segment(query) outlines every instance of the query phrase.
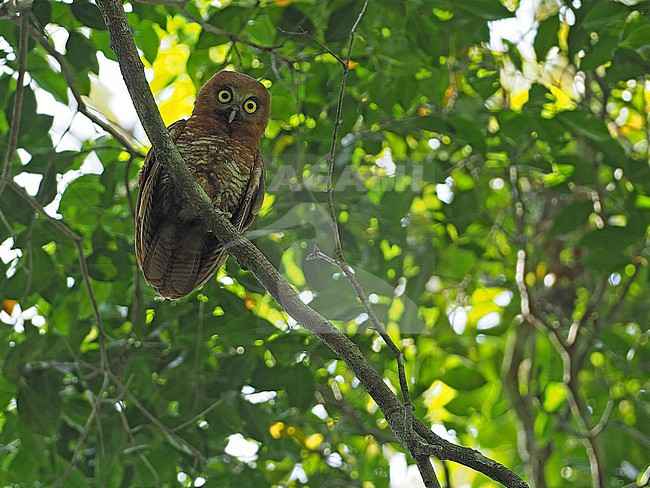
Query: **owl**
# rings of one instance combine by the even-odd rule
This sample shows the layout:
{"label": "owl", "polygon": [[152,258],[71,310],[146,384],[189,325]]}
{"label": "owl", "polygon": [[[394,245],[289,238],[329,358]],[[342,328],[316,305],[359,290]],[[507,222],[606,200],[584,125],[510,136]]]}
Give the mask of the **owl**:
{"label": "owl", "polygon": [[[188,169],[218,209],[222,211],[240,232],[249,227],[259,211],[264,199],[265,168],[260,152],[259,141],[268,123],[271,102],[269,92],[260,82],[246,75],[229,71],[219,71],[198,92],[194,109],[189,119],[176,121],[168,129]],[[202,219],[185,204],[169,175],[156,159],[151,149],[146,157],[140,174],[135,226],[135,247],[137,262],[146,280],[161,296],[171,299],[186,296],[206,283],[227,258],[227,243],[220,242],[206,227]]]}

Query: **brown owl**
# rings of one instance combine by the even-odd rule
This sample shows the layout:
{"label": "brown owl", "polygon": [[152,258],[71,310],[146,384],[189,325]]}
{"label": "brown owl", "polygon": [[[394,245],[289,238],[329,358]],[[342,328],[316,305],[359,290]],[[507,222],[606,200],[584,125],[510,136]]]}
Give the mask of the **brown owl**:
{"label": "brown owl", "polygon": [[[270,112],[270,94],[262,84],[249,76],[229,71],[219,71],[199,91],[191,118],[173,123],[168,129],[189,170],[211,199],[214,205],[228,216],[235,227],[243,231],[252,223],[262,204],[264,197],[265,168],[260,152],[259,141],[266,128]],[[204,223],[183,201],[168,174],[156,160],[154,152],[150,149],[139,177],[140,188],[137,203],[135,228],[136,258],[146,280],[161,296],[172,299],[186,296],[206,283],[227,258],[227,247],[208,231]]]}

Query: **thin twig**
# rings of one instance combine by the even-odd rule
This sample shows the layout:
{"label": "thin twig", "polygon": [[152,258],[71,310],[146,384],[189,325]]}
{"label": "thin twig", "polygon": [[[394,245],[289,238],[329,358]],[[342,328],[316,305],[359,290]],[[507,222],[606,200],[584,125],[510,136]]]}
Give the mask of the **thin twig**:
{"label": "thin twig", "polygon": [[[559,328],[547,324],[538,318],[530,299],[529,286],[526,282],[526,243],[524,202],[517,188],[518,180],[516,168],[513,164],[510,168],[513,208],[521,242],[517,255],[516,274],[515,278],[520,296],[522,318],[535,326],[541,333],[546,333],[562,361],[564,373],[564,379],[568,392],[567,399],[572,416],[578,426],[589,462],[594,488],[602,488],[604,481],[603,462],[599,444],[595,436],[589,435],[596,431],[591,425],[589,409],[579,391],[578,378],[579,363],[575,363],[581,357],[572,354],[577,343],[570,345],[560,333]],[[534,472],[534,478],[543,477],[543,472]],[[547,450],[537,451],[543,454]]]}
{"label": "thin twig", "polygon": [[80,452],[84,445],[90,430],[92,423],[99,412],[101,403],[104,399],[104,395],[107,390],[110,383],[108,375],[105,375],[101,388],[92,404],[92,409],[81,432],[71,459],[63,472],[55,482],[52,488],[56,488],[62,485],[76,465]]}
{"label": "thin twig", "polygon": [[326,255],[316,248],[310,256],[326,260],[340,267],[355,290],[373,325],[374,330],[378,332],[396,358],[398,369],[398,376],[404,404],[407,408],[412,409],[412,404],[405,372],[402,353],[392,340],[381,323],[378,319],[352,269],[346,262],[343,251],[333,198],[332,187],[335,154],[338,140],[338,134],[342,120],[342,111],[344,95],[356,31],[365,13],[368,1],[366,0],[355,22],[350,31],[348,48],[345,62],[336,56],[337,60],[341,63],[343,72],[339,90],[335,119],[329,154],[327,160],[328,169],[325,195],[328,204],[337,260],[325,259]]}
{"label": "thin twig", "polygon": [[101,362],[102,370],[106,371],[108,368],[108,363],[105,345],[105,333],[103,328],[103,324],[97,301],[91,284],[83,247],[83,238],[78,235],[67,226],[63,222],[52,217],[47,213],[40,203],[31,197],[13,180],[8,180],[5,184],[40,214],[59,231],[74,242],[78,252],[78,257],[83,279],[91,302],[98,329],[98,337],[100,348]]}
{"label": "thin twig", "polygon": [[335,245],[336,254],[339,259],[343,259],[343,253],[332,195],[332,185],[336,147],[338,142],[338,134],[342,120],[342,111],[344,95],[347,79],[353,44],[357,28],[365,12],[369,0],[366,0],[360,13],[350,32],[348,50],[346,60],[342,67],[342,75],[336,109],[336,112],[329,154],[327,160],[328,165],[327,184],[325,193],[329,208]]}
{"label": "thin twig", "polygon": [[203,461],[205,456],[196,448],[172,429],[167,426],[145,407],[142,403],[127,387],[118,377],[111,373],[110,374],[111,378],[120,390],[136,408],[150,420],[156,426],[167,435],[175,439],[180,444],[187,448],[196,459]]}
{"label": "thin twig", "polygon": [[45,33],[31,26],[29,33],[33,39],[37,41],[58,63],[68,86],[77,104],[77,110],[106,132],[110,134],[116,140],[127,150],[132,157],[144,157],[144,153],[135,147],[133,143],[119,130],[110,123],[105,121],[96,115],[89,109],[84,100],[76,85],[75,77],[71,72],[69,67],[64,57],[50,43]]}
{"label": "thin twig", "polygon": [[203,334],[205,322],[204,309],[205,311],[205,302],[200,295],[199,298],[198,296],[199,302],[197,322],[198,328],[195,338],[195,344],[192,379],[191,380],[193,396],[193,408],[198,408],[200,401],[202,376],[200,371],[201,353],[203,342]]}
{"label": "thin twig", "polygon": [[[147,457],[142,453],[140,449],[137,449],[136,441],[123,409],[119,409],[118,413],[128,440],[132,445],[132,451],[137,451],[139,458],[155,479],[155,486],[160,485],[160,478],[157,471],[151,464]],[[135,472],[135,476],[143,485],[142,479],[142,475],[137,463],[132,460],[131,462]]]}
{"label": "thin twig", "polygon": [[14,94],[14,101],[12,111],[12,119],[7,148],[2,174],[0,181],[0,196],[2,193],[7,183],[11,177],[11,171],[17,148],[21,122],[22,110],[24,94],[24,80],[26,68],[26,64],[28,43],[29,17],[26,11],[23,11],[20,16],[19,47],[19,63],[16,90]]}
{"label": "thin twig", "polygon": [[544,461],[550,454],[551,445],[540,446],[533,427],[536,414],[532,402],[531,379],[529,374],[526,394],[521,394],[519,375],[521,365],[525,363],[525,349],[528,342],[534,343],[536,329],[545,334],[552,329],[549,337],[558,350],[564,349],[563,339],[559,332],[539,320],[533,310],[529,289],[525,280],[527,269],[526,210],[519,187],[519,178],[517,168],[513,163],[509,170],[511,193],[512,211],[517,233],[514,241],[519,242],[515,272],[515,281],[520,297],[521,322],[513,333],[507,355],[504,359],[505,383],[510,393],[520,426],[521,435],[518,439],[518,448],[521,456],[525,463],[527,473],[533,486],[542,486],[546,485],[544,467]]}
{"label": "thin twig", "polygon": [[16,149],[22,108],[24,75],[26,66],[27,42],[31,29],[29,25],[28,16],[24,11],[20,17],[19,66],[18,82],[15,94],[11,132],[4,166],[0,183],[0,195],[7,185],[66,236],[73,240],[78,250],[79,262],[93,308],[99,332],[99,340],[102,366],[103,370],[108,368],[107,356],[104,341],[105,337],[99,310],[90,281],[83,248],[83,239],[71,230],[62,222],[51,217],[45,210],[39,202],[29,196],[11,177],[11,167]]}
{"label": "thin twig", "polygon": [[360,301],[373,325],[373,329],[381,336],[395,358],[397,363],[398,375],[405,411],[404,419],[406,431],[404,437],[400,439],[405,445],[416,462],[419,470],[427,487],[438,488],[440,485],[428,455],[417,453],[413,445],[414,439],[412,428],[412,415],[413,407],[407,382],[402,351],[397,347],[379,320],[374,311],[352,269],[347,263],[344,256],[333,197],[332,183],[334,170],[334,162],[340,126],[342,122],[342,112],[344,95],[349,71],[353,45],[357,29],[365,13],[369,1],[366,0],[357,18],[350,31],[346,60],[344,61],[323,45],[308,34],[303,34],[311,38],[322,48],[335,57],[342,67],[342,75],[336,109],[336,113],[329,154],[327,159],[328,169],[325,195],[328,205],[337,258],[333,259],[323,253],[316,247],[307,259],[321,259],[339,267],[353,287]]}
{"label": "thin twig", "polygon": [[343,260],[337,260],[332,258],[324,253],[315,245],[313,252],[308,255],[306,259],[309,260],[319,259],[339,267],[344,273],[346,277],[355,290],[356,294],[373,325],[372,329],[376,331],[382,338],[389,348],[397,361],[399,381],[404,403],[407,409],[412,408],[412,403],[406,378],[402,353],[391,338],[379,320],[355,274],[353,269]]}
{"label": "thin twig", "polygon": [[196,422],[205,417],[208,413],[223,404],[221,400],[217,400],[208,407],[190,419],[175,427],[171,429],[174,432],[178,432],[183,430],[188,427],[196,424]]}
{"label": "thin twig", "polygon": [[240,34],[247,24],[247,22],[255,6],[251,7],[249,11],[249,15],[243,19],[236,33],[232,33],[224,30],[195,15],[184,5],[176,5],[185,16],[189,20],[200,25],[203,30],[223,37],[230,41],[231,45],[228,53],[225,57],[221,68],[228,63],[229,56],[234,51],[241,63],[241,57],[237,48],[237,44],[245,45],[259,52],[271,54],[271,63],[275,65],[277,58],[292,71],[301,71],[294,66],[297,59],[292,59],[280,53],[279,49],[283,48],[286,42],[286,40],[278,44],[268,46],[245,39]]}
{"label": "thin twig", "polygon": [[[136,265],[135,269],[134,280],[134,288],[131,312],[131,323],[133,328],[137,327],[139,321],[140,313],[142,306],[141,275],[139,268]],[[124,173],[124,179],[125,189],[131,215],[133,219],[135,219],[136,209],[131,195],[130,180],[130,173],[134,160],[134,156],[131,155],[126,165]]]}
{"label": "thin twig", "polygon": [[597,319],[589,330],[584,340],[581,341],[578,353],[575,359],[575,367],[580,368],[592,347],[606,326],[612,323],[615,317],[623,306],[630,291],[632,284],[635,282],[643,268],[642,261],[638,260],[634,265],[634,271],[625,284],[618,298],[607,314]]}
{"label": "thin twig", "polygon": [[83,245],[83,239],[61,221],[53,218],[46,212],[41,203],[29,196],[11,177],[11,168],[16,150],[22,108],[24,77],[26,66],[27,42],[30,35],[36,40],[59,62],[61,69],[78,104],[79,111],[112,135],[125,146],[132,156],[141,155],[121,133],[89,112],[80,94],[76,88],[74,80],[63,58],[37,29],[29,25],[28,16],[24,11],[20,17],[19,64],[18,82],[14,100],[13,117],[7,153],[0,183],[0,194],[7,185],[58,230],[64,235],[73,241],[77,249],[78,259],[83,279],[92,307],[98,331],[98,338],[101,368],[104,376],[102,386],[93,405],[92,410],[78,439],[76,448],[70,461],[54,486],[62,484],[75,466],[82,448],[87,438],[93,420],[97,417],[103,397],[109,386],[109,366],[106,348],[106,337],[99,308],[91,282]]}
{"label": "thin twig", "polygon": [[365,13],[368,1],[366,0],[350,32],[347,54],[345,62],[335,56],[342,66],[343,72],[339,90],[335,119],[329,154],[327,159],[328,169],[325,195],[328,205],[337,259],[331,259],[316,247],[308,259],[320,258],[337,266],[342,270],[354,289],[373,325],[373,329],[377,331],[397,360],[399,381],[404,403],[407,408],[412,408],[412,404],[405,373],[402,353],[394,343],[377,317],[352,269],[346,262],[343,251],[333,198],[332,185],[335,155],[338,139],[338,134],[342,120],[342,107],[347,78],[356,31]]}
{"label": "thin twig", "polygon": [[595,437],[599,435],[604,429],[608,423],[615,404],[614,400],[610,398],[598,423],[593,427],[589,433],[589,437]]}
{"label": "thin twig", "polygon": [[7,231],[11,236],[15,243],[16,239],[16,233],[8,219],[3,211],[0,208],[0,221],[5,227]]}
{"label": "thin twig", "polygon": [[100,475],[101,479],[101,488],[107,488],[108,472],[107,463],[108,457],[106,449],[106,443],[104,435],[104,431],[102,425],[101,418],[97,415],[95,418],[98,440],[99,449],[99,453],[101,469]]}
{"label": "thin twig", "polygon": [[286,35],[303,36],[308,38],[314,43],[320,47],[326,52],[336,59],[337,62],[342,65],[344,69],[347,69],[349,61],[348,57],[348,63],[340,58],[338,55],[314,37],[307,31],[301,27],[301,31],[293,32],[278,28],[278,32],[279,31]]}
{"label": "thin twig", "polygon": [[284,42],[278,45],[266,46],[248,40],[224,30],[197,17],[190,12],[185,5],[179,7],[187,19],[200,25],[204,30],[221,36],[234,43],[242,44],[253,48],[262,52],[267,52],[275,54],[276,50],[284,46]]}

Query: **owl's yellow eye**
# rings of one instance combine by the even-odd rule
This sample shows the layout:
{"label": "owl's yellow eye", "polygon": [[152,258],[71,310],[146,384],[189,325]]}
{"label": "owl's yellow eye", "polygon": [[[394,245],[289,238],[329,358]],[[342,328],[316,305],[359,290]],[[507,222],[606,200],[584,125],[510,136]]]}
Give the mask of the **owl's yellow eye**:
{"label": "owl's yellow eye", "polygon": [[223,103],[227,103],[231,101],[232,99],[232,93],[227,89],[222,89],[218,94],[218,100]]}
{"label": "owl's yellow eye", "polygon": [[253,98],[246,100],[244,104],[244,110],[249,114],[251,114],[255,112],[257,108],[257,103]]}

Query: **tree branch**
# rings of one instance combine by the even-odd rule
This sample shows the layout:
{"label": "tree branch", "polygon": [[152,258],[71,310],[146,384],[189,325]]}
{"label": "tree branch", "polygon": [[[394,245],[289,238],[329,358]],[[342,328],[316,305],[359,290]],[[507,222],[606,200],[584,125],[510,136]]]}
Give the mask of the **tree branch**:
{"label": "tree branch", "polygon": [[19,63],[16,90],[14,94],[14,101],[12,111],[12,120],[5,159],[0,180],[0,193],[1,195],[8,180],[11,178],[11,171],[18,143],[18,138],[20,130],[23,100],[24,94],[24,78],[25,76],[28,41],[29,16],[27,11],[22,11],[19,20],[20,29],[19,34]]}
{"label": "tree branch", "polygon": [[145,77],[143,66],[138,54],[121,2],[117,0],[98,0],[97,3],[109,30],[111,45],[117,56],[123,76],[137,112],[150,139],[157,159],[168,172],[185,201],[196,214],[202,216],[208,229],[215,234],[222,243],[227,243],[228,252],[236,258],[241,267],[251,270],[266,289],[287,312],[292,317],[306,329],[318,337],[343,360],[354,373],[384,414],[391,428],[402,442],[417,443],[418,447],[406,446],[409,451],[456,461],[473,468],[512,488],[524,488],[528,485],[515,474],[502,465],[486,458],[476,451],[449,443],[435,434],[417,419],[413,419],[411,410],[405,413],[413,420],[413,431],[404,436],[404,406],[384,382],[382,378],[355,344],[324,317],[302,302],[296,292],[283,278],[260,251],[241,235],[224,215],[214,208],[209,198],[187,170],[179,153],[164,125]]}
{"label": "tree branch", "polygon": [[104,395],[110,384],[109,377],[108,375],[104,375],[103,383],[95,399],[91,403],[91,412],[87,419],[81,432],[71,459],[63,472],[55,482],[52,488],[57,488],[63,485],[63,484],[70,474],[72,470],[76,465],[80,454],[83,448],[93,422],[99,413],[101,403],[104,399]]}

